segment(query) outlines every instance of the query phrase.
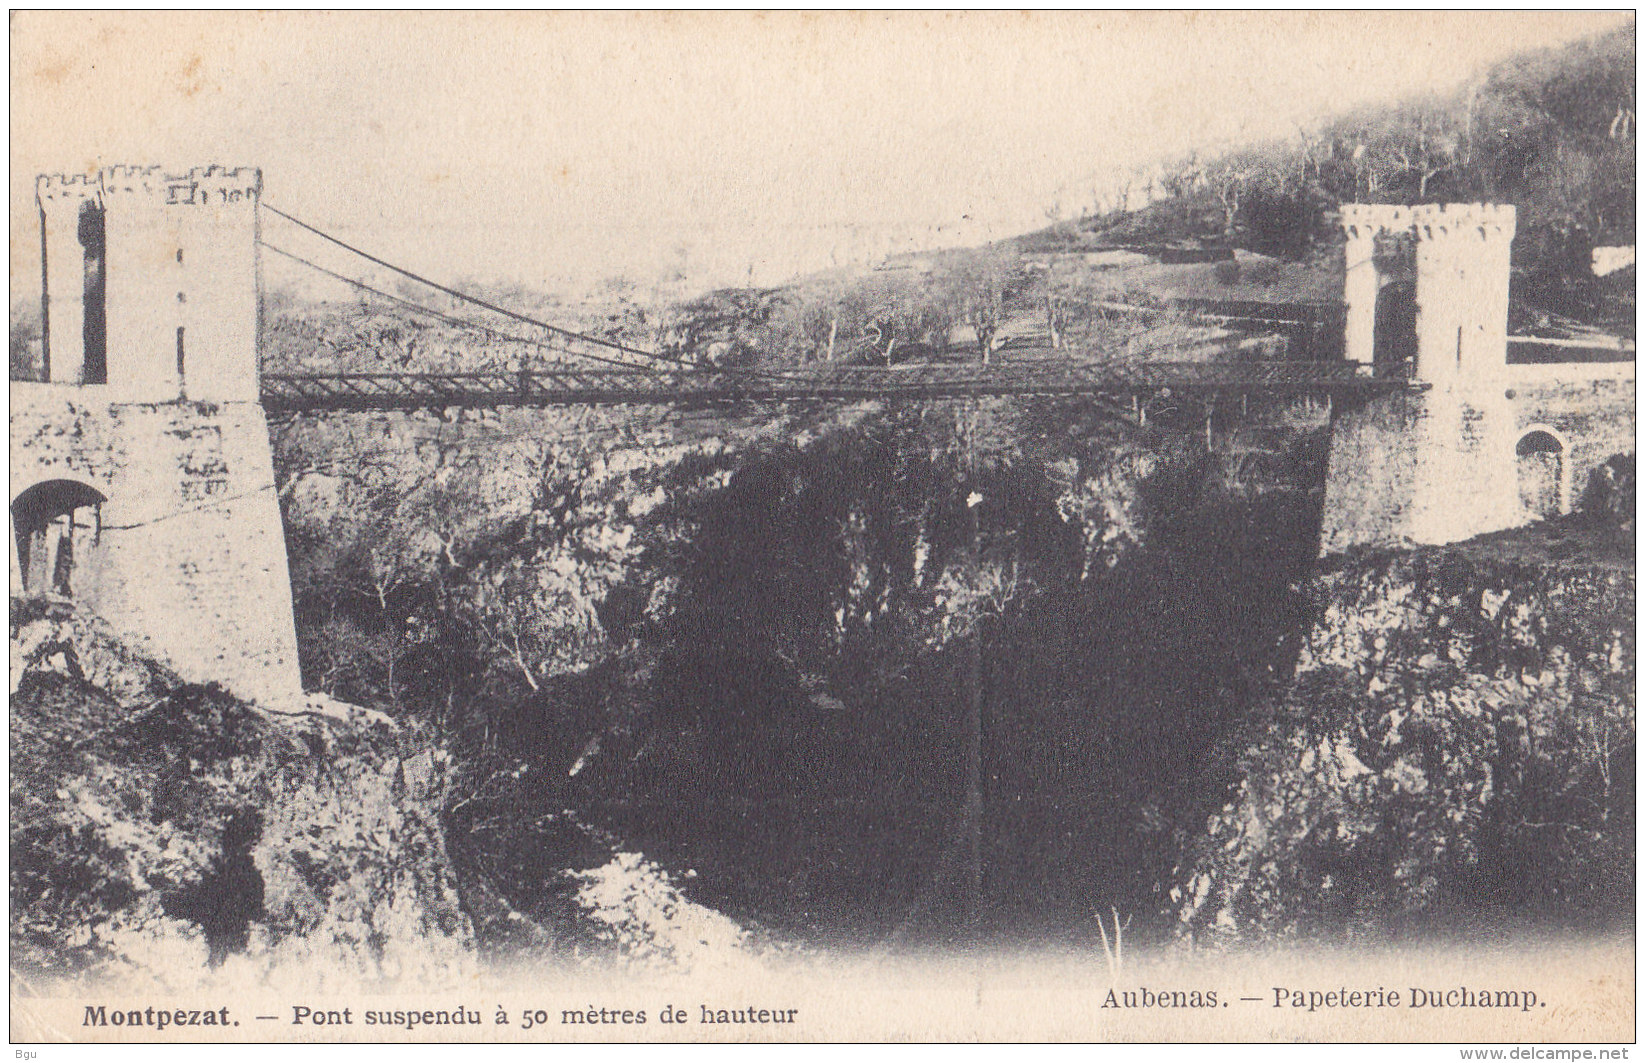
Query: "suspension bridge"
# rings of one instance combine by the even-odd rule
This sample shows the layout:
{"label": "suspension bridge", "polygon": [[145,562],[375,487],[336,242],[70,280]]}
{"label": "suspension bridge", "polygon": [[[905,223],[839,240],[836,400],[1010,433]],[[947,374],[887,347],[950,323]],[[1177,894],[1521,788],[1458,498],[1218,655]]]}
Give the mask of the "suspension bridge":
{"label": "suspension bridge", "polygon": [[[1302,403],[1326,406],[1329,452],[1321,513],[1321,552],[1400,542],[1447,543],[1565,512],[1610,456],[1634,449],[1633,350],[1625,361],[1512,363],[1506,334],[1513,207],[1483,204],[1401,206],[1344,204],[1343,357],[1327,361],[1245,360],[1195,339],[1185,352],[1153,327],[1056,350],[1030,343],[986,364],[717,366],[555,324],[423,276],[262,202],[260,171],[209,166],[177,174],[158,167],[111,167],[94,174],[43,175],[35,185],[41,220],[43,341],[37,378],[11,384],[12,593],[68,595],[163,655],[187,677],[275,703],[301,694],[287,564],[267,419],[355,411],[605,404],[966,400],[991,396],[1065,396],[1166,431],[1214,430]],[[459,372],[381,371],[381,339],[363,331],[339,364],[372,372],[280,372],[262,357],[259,304],[263,255],[289,258],[402,311],[487,340]],[[1410,315],[1379,313],[1399,293],[1410,276]],[[324,366],[319,350],[295,352],[294,364]],[[383,271],[397,277],[395,293],[381,287]],[[1412,347],[1408,361],[1376,355]]]}
{"label": "suspension bridge", "polygon": [[1105,399],[1252,397],[1262,395],[1320,397],[1328,400],[1384,393],[1413,387],[1404,380],[1358,376],[1346,365],[1272,362],[1243,365],[1167,362],[1110,365],[1067,363],[1047,359],[996,366],[834,367],[822,370],[778,373],[707,369],[633,370],[559,368],[485,373],[266,374],[261,381],[261,404],[272,413],[599,404],[725,403],[742,401],[933,400],[1007,396],[1086,396]]}
{"label": "suspension bridge", "polygon": [[[1420,387],[1401,377],[1372,375],[1354,363],[1311,361],[1190,361],[1149,358],[1150,351],[1110,357],[1105,352],[1075,348],[990,363],[941,363],[870,366],[827,363],[795,368],[714,367],[552,324],[448,286],[393,263],[265,203],[261,209],[362,260],[467,305],[510,320],[512,332],[396,295],[354,276],[331,270],[273,243],[259,240],[266,250],[419,316],[552,354],[552,362],[508,370],[455,372],[263,373],[258,382],[262,405],[271,413],[608,404],[687,404],[883,400],[917,401],[1012,396],[1087,397],[1145,418],[1148,404],[1159,399],[1183,399],[1205,404],[1256,397],[1308,397],[1333,402]],[[522,335],[518,326],[527,326],[541,335]]]}

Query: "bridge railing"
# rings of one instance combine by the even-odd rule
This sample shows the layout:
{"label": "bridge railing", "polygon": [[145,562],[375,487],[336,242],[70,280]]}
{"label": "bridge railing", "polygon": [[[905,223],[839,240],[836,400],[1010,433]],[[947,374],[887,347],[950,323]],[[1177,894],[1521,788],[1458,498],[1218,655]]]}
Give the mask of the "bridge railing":
{"label": "bridge railing", "polygon": [[1142,361],[1076,362],[1064,359],[1036,359],[977,365],[834,366],[778,371],[707,368],[653,369],[554,367],[527,370],[453,373],[267,374],[261,379],[263,405],[277,410],[427,408],[449,406],[556,405],[610,403],[665,403],[697,400],[932,398],[1002,395],[1131,395],[1162,392],[1340,394],[1385,391],[1407,386],[1403,380],[1365,376],[1353,363],[1259,361],[1232,363]]}

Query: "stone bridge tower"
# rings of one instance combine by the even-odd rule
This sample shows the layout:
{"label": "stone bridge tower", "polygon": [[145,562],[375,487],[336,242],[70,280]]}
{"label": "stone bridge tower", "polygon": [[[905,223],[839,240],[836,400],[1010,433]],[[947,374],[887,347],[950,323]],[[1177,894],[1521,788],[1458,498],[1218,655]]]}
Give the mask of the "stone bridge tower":
{"label": "stone bridge tower", "polygon": [[1516,226],[1513,206],[1469,205],[1392,206],[1351,204],[1341,208],[1346,237],[1346,357],[1379,374],[1408,375],[1423,390],[1389,396],[1338,414],[1334,422],[1322,530],[1322,553],[1333,553],[1354,545],[1389,542],[1449,543],[1524,523],[1515,463],[1516,413],[1507,357],[1507,323],[1510,247]]}
{"label": "stone bridge tower", "polygon": [[115,167],[90,176],[42,176],[37,183],[43,254],[44,379],[11,383],[11,593],[78,602],[192,681],[216,681],[241,696],[272,703],[301,694],[288,570],[265,417],[258,396],[258,170],[210,167],[173,175],[158,168]]}

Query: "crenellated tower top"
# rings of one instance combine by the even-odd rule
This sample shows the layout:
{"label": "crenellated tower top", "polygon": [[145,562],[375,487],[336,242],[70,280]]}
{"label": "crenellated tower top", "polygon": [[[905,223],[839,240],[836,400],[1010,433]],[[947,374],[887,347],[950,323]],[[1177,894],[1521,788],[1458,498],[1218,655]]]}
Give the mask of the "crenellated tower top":
{"label": "crenellated tower top", "polygon": [[1515,232],[1516,208],[1512,205],[1486,204],[1428,204],[1412,206],[1380,204],[1343,204],[1340,209],[1340,224],[1350,239],[1365,239],[1388,235],[1411,235],[1420,240],[1442,239],[1453,236],[1471,236],[1482,240],[1512,238]]}
{"label": "crenellated tower top", "polygon": [[1516,226],[1516,208],[1512,205],[1482,204],[1432,204],[1412,208],[1412,227],[1418,239],[1423,241],[1461,237],[1488,241],[1514,238]]}
{"label": "crenellated tower top", "polygon": [[75,174],[71,175],[42,175],[37,178],[36,194],[43,207],[49,202],[66,201],[80,201],[98,196],[100,189],[100,174]]}
{"label": "crenellated tower top", "polygon": [[35,184],[42,224],[45,379],[53,383],[106,386],[123,401],[158,402],[182,400],[257,401],[257,205],[262,185],[260,169],[211,165],[182,170],[159,166],[117,165],[87,174],[41,175]]}
{"label": "crenellated tower top", "polygon": [[1517,211],[1513,205],[1461,203],[1413,205],[1343,204],[1339,217],[1346,236],[1344,301],[1346,305],[1345,354],[1349,360],[1377,371],[1411,371],[1415,378],[1436,386],[1487,386],[1506,364],[1506,325],[1511,243],[1515,233]]}
{"label": "crenellated tower top", "polygon": [[50,174],[37,177],[36,194],[42,206],[59,201],[80,201],[91,199],[101,205],[106,196],[147,195],[166,205],[207,205],[249,201],[260,195],[262,185],[261,170],[254,168],[232,168],[216,165],[194,168],[177,174],[161,166],[114,165],[91,174]]}
{"label": "crenellated tower top", "polygon": [[1344,204],[1340,209],[1341,224],[1350,238],[1368,239],[1383,235],[1409,232],[1412,225],[1412,207],[1397,205],[1375,204]]}

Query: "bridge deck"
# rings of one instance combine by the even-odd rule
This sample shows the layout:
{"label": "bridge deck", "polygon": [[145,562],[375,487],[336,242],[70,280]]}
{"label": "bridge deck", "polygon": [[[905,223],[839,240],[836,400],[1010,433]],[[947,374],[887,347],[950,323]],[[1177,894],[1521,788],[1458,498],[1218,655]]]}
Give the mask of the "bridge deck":
{"label": "bridge deck", "polygon": [[1362,375],[1353,364],[1302,362],[1199,363],[1181,362],[1084,363],[1048,359],[981,365],[854,366],[780,372],[702,368],[667,370],[558,368],[513,372],[390,374],[264,374],[261,387],[263,405],[272,411],[417,409],[421,408],[625,404],[687,404],[696,402],[897,399],[944,399],[998,396],[1102,396],[1128,399],[1166,393],[1202,396],[1286,395],[1351,398],[1411,388],[1409,381]]}

